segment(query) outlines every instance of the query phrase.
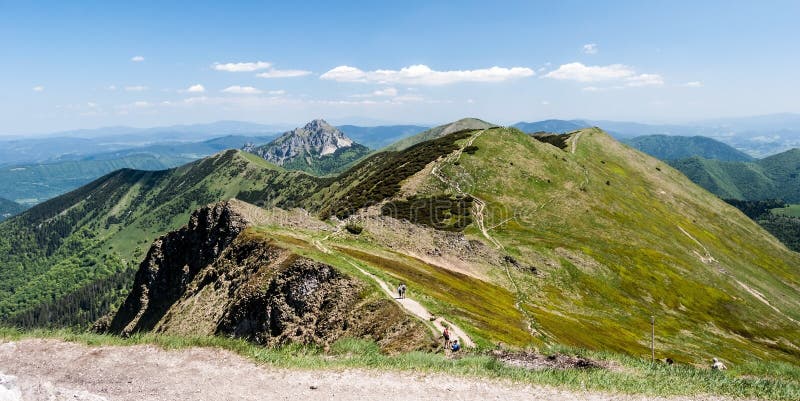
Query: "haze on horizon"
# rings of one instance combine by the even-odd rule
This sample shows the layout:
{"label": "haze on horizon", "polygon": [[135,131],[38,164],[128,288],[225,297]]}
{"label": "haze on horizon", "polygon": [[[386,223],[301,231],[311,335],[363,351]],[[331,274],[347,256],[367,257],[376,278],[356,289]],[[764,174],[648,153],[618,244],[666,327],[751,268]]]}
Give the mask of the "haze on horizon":
{"label": "haze on horizon", "polygon": [[129,4],[43,2],[36,4],[0,1],[0,46],[3,50],[1,83],[6,95],[0,100],[0,134],[26,134],[108,126],[144,127],[232,120],[291,125],[321,116],[339,122],[437,123],[472,116],[503,123],[552,118],[670,122],[799,111],[796,91],[800,86],[796,15],[800,15],[800,3],[789,1],[743,4],[723,2],[618,2],[598,4],[579,2],[467,2],[455,7],[445,2],[341,5],[322,2],[265,5],[259,2],[170,4],[156,2]]}

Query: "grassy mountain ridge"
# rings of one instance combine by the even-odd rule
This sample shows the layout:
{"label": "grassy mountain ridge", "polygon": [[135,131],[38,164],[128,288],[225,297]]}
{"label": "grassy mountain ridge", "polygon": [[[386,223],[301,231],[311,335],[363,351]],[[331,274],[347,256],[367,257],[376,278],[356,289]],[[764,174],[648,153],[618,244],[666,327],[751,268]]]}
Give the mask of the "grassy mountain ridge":
{"label": "grassy mountain ridge", "polygon": [[[493,238],[522,265],[532,265],[544,277],[512,271],[511,276],[534,320],[534,327],[546,336],[575,346],[609,348],[629,353],[645,352],[649,315],[656,314],[660,322],[662,347],[667,355],[683,355],[714,350],[746,337],[748,344],[726,352],[726,357],[742,360],[751,355],[778,355],[791,360],[797,358],[796,342],[800,258],[735,209],[688,181],[683,175],[656,160],[621,145],[597,129],[582,130],[574,154],[534,140],[512,130],[492,130],[474,140],[475,156],[464,155],[442,170],[451,177],[462,177],[462,188],[472,187],[470,194],[483,201],[488,212],[483,220]],[[436,178],[429,179],[429,194],[448,191]],[[485,237],[474,224],[466,232],[474,237]],[[757,340],[762,335],[778,340],[777,344]],[[768,294],[763,300],[752,294]],[[716,327],[713,334],[707,331],[708,326]],[[686,341],[696,348],[686,349]]]}
{"label": "grassy mountain ridge", "polygon": [[753,161],[752,157],[726,144],[710,138],[699,136],[680,136],[651,135],[632,138],[623,142],[645,153],[662,160],[668,160],[683,159],[697,156],[702,158],[726,161]]}
{"label": "grassy mountain ridge", "polygon": [[434,139],[459,131],[485,129],[497,126],[496,125],[476,118],[464,118],[454,122],[435,127],[413,136],[402,139],[384,148],[385,151],[400,151],[416,144]]}

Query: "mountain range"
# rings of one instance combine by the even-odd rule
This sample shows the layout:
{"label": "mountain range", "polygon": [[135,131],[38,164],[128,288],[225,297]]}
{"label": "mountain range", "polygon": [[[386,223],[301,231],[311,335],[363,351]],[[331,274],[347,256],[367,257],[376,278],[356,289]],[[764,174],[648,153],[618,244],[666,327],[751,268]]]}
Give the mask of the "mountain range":
{"label": "mountain range", "polygon": [[[197,142],[187,140],[225,132],[258,132],[276,128],[272,126],[233,122],[222,122],[213,124],[141,129],[120,127],[94,130],[80,130],[56,135],[86,135],[86,137],[55,137],[19,139],[0,143],[0,196],[20,202],[30,206],[77,188],[103,175],[120,168],[155,170],[173,168],[227,149],[238,149],[247,145],[252,148],[268,143],[276,138],[277,134],[252,135],[238,134],[221,136]],[[355,133],[356,141],[381,147],[394,138],[400,138],[418,133],[427,128],[416,126],[381,126],[371,127],[343,126],[347,131]],[[317,162],[321,167],[317,170],[308,167],[306,163],[285,167],[299,169],[317,174],[324,174],[339,170],[349,162],[365,155],[369,152],[360,146]],[[113,133],[118,133],[125,138],[109,136]],[[182,138],[188,141],[175,141]],[[196,128],[197,133],[190,132]]]}
{"label": "mountain range", "polygon": [[563,120],[549,119],[551,120],[546,120],[534,122],[519,122],[513,125],[512,126],[524,132],[529,133],[549,132],[550,133],[565,133],[577,130],[582,128],[586,128],[592,126],[588,123],[581,120]]}
{"label": "mountain range", "polygon": [[723,161],[753,161],[754,158],[726,144],[711,138],[699,136],[678,136],[656,135],[646,135],[623,140],[623,142],[643,152],[663,160],[675,160],[693,157],[698,157]]}
{"label": "mountain range", "polygon": [[[407,283],[411,293],[432,313],[458,325],[481,347],[527,348],[555,344],[640,355],[648,352],[651,315],[657,317],[658,356],[691,362],[717,356],[733,362],[760,358],[795,362],[800,357],[797,326],[800,319],[800,255],[789,250],[741,212],[695,184],[667,164],[620,143],[598,128],[585,128],[564,135],[562,149],[520,132],[472,118],[433,129],[366,157],[337,176],[319,177],[279,167],[253,154],[231,149],[174,169],[155,172],[121,169],[0,223],[0,320],[20,326],[75,325],[119,332],[214,333],[270,344],[294,342],[324,345],[344,336],[371,338],[386,350],[426,349],[436,340],[429,324],[390,308],[378,282]],[[391,333],[405,333],[401,343]]]}
{"label": "mountain range", "polygon": [[723,198],[749,200],[780,199],[790,203],[800,203],[800,149],[794,149],[761,159],[745,162],[726,161],[707,159],[696,157],[671,161],[671,165],[685,174],[694,182]]}

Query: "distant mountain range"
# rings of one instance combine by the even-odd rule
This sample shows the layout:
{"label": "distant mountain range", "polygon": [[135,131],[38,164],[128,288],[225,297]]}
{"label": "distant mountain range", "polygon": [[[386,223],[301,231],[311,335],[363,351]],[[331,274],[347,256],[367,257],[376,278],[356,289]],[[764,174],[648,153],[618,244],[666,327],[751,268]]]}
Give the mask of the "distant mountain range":
{"label": "distant mountain range", "polygon": [[[248,144],[254,148],[274,140],[279,134],[267,132],[258,135],[259,131],[277,128],[273,126],[235,122],[221,122],[212,124],[143,129],[116,127],[105,129],[72,131],[53,135],[85,135],[89,138],[63,137],[32,138],[0,141],[0,196],[30,205],[38,203],[76,188],[119,168],[130,168],[144,170],[159,170],[176,167],[227,149],[240,149]],[[363,140],[377,149],[388,142],[424,131],[426,127],[404,125],[394,126],[361,127],[352,125],[343,127],[349,132],[355,133],[352,140],[359,143]],[[317,162],[319,168],[309,168],[306,163],[283,166],[289,169],[298,169],[317,174],[327,174],[333,171],[338,171],[350,162],[359,159],[370,152],[366,147],[357,146]],[[214,132],[237,132],[241,133],[192,142],[176,140],[210,135]],[[246,135],[250,130],[257,134]],[[196,128],[198,133],[190,132]],[[121,137],[108,136],[113,134]]]}
{"label": "distant mountain range", "polygon": [[590,124],[581,120],[558,120],[553,119],[549,120],[545,120],[536,122],[520,122],[513,125],[513,127],[519,129],[524,132],[529,133],[549,132],[552,133],[564,133],[573,131],[578,129],[590,127]]}
{"label": "distant mountain range", "polygon": [[722,198],[730,199],[753,200],[778,199],[791,203],[800,203],[800,149],[794,149],[769,157],[749,162],[739,162],[705,159],[699,157],[670,161],[671,165],[682,172],[694,182]]}
{"label": "distant mountain range", "polygon": [[[0,197],[33,204],[73,189],[116,168],[159,169],[174,167],[231,148],[241,149],[247,142],[256,148],[273,140],[285,126],[256,124],[236,121],[223,121],[218,123],[148,128],[113,127],[91,130],[77,130],[13,140],[0,140]],[[516,123],[514,127],[529,133],[545,131],[563,133],[590,126],[599,126],[618,138],[659,158],[673,160],[693,156],[726,160],[746,160],[744,154],[754,157],[763,157],[785,151],[800,143],[800,117],[794,113],[746,118],[706,120],[686,125],[660,125],[601,120],[550,120]],[[351,141],[372,149],[399,149],[436,136],[437,132],[454,124],[446,124],[421,135],[428,128],[414,125],[389,125],[370,127],[347,125],[338,127]],[[317,174],[326,174],[364,156],[367,152],[359,148],[326,158],[324,167],[310,168],[306,162],[283,167],[303,170]],[[494,125],[475,119],[467,119],[455,125],[477,129]],[[637,137],[669,134],[679,138],[643,139]],[[680,139],[701,135],[712,139]]]}
{"label": "distant mountain range", "polygon": [[417,134],[430,128],[430,127],[415,125],[395,125],[373,126],[368,127],[351,125],[342,125],[337,127],[356,142],[372,149],[381,149],[404,138]]}
{"label": "distant mountain range", "polygon": [[623,142],[657,158],[664,160],[674,160],[695,157],[725,161],[752,161],[754,158],[724,143],[710,138],[699,136],[682,136],[648,135],[623,140]]}
{"label": "distant mountain range", "polygon": [[749,117],[711,119],[682,124],[650,124],[605,120],[578,119],[572,120],[548,120],[536,123],[521,122],[513,125],[525,132],[531,133],[537,131],[567,132],[574,126],[598,126],[620,140],[642,136],[657,135],[680,136],[700,136],[709,137],[725,143],[753,157],[760,158],[779,153],[800,146],[800,114],[784,113]]}
{"label": "distant mountain range", "polygon": [[275,126],[233,121],[222,121],[216,123],[147,128],[116,127],[82,130],[67,131],[14,139],[0,139],[0,166],[59,161],[80,159],[93,154],[106,153],[157,144],[174,143],[200,142],[215,138],[232,135],[241,136],[273,136],[284,129],[279,126]]}
{"label": "distant mountain range", "polygon": [[206,157],[225,149],[239,148],[248,143],[266,143],[275,136],[226,136],[201,142],[170,142],[89,155],[73,159],[69,158],[59,161],[53,161],[44,163],[22,164],[0,167],[0,196],[28,205],[32,205],[59,195],[81,186],[103,175],[122,168],[129,168],[143,170],[161,170],[176,167],[201,158]]}

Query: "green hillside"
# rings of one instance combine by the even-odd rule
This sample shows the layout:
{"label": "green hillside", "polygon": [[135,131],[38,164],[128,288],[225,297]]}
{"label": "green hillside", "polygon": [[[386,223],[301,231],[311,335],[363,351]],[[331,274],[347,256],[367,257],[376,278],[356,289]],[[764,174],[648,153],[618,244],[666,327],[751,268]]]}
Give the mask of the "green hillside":
{"label": "green hillside", "polygon": [[[21,215],[0,224],[0,320],[24,325],[45,324],[88,325],[121,300],[125,293],[120,287],[124,288],[151,241],[163,233],[185,224],[190,212],[201,205],[238,196],[246,198],[256,189],[267,198],[277,202],[293,201],[293,192],[300,193],[308,187],[303,182],[310,177],[298,172],[286,172],[254,156],[231,150],[172,170],[158,171],[118,170],[78,189],[34,207]],[[105,294],[108,288],[119,289],[115,294]]]}
{"label": "green hillside", "polygon": [[19,213],[23,211],[25,207],[15,202],[2,198],[0,198],[0,222]]}
{"label": "green hillside", "polygon": [[793,149],[786,152],[751,162],[729,162],[704,159],[697,157],[686,159],[670,161],[671,165],[682,172],[694,182],[723,198],[729,198],[747,200],[781,199],[790,203],[800,203],[800,149]]}
{"label": "green hillside", "polygon": [[725,161],[753,161],[752,157],[722,142],[704,136],[684,136],[651,135],[647,136],[641,136],[625,140],[625,143],[645,153],[662,160],[673,160],[695,157]]}
{"label": "green hillside", "polygon": [[38,164],[6,167],[0,168],[0,196],[25,204],[32,205],[65,193],[81,186],[97,178],[116,170],[127,168],[142,170],[163,170],[184,164],[195,159],[190,157],[143,154],[135,154],[121,157],[95,160],[84,160],[66,161],[47,164]]}

